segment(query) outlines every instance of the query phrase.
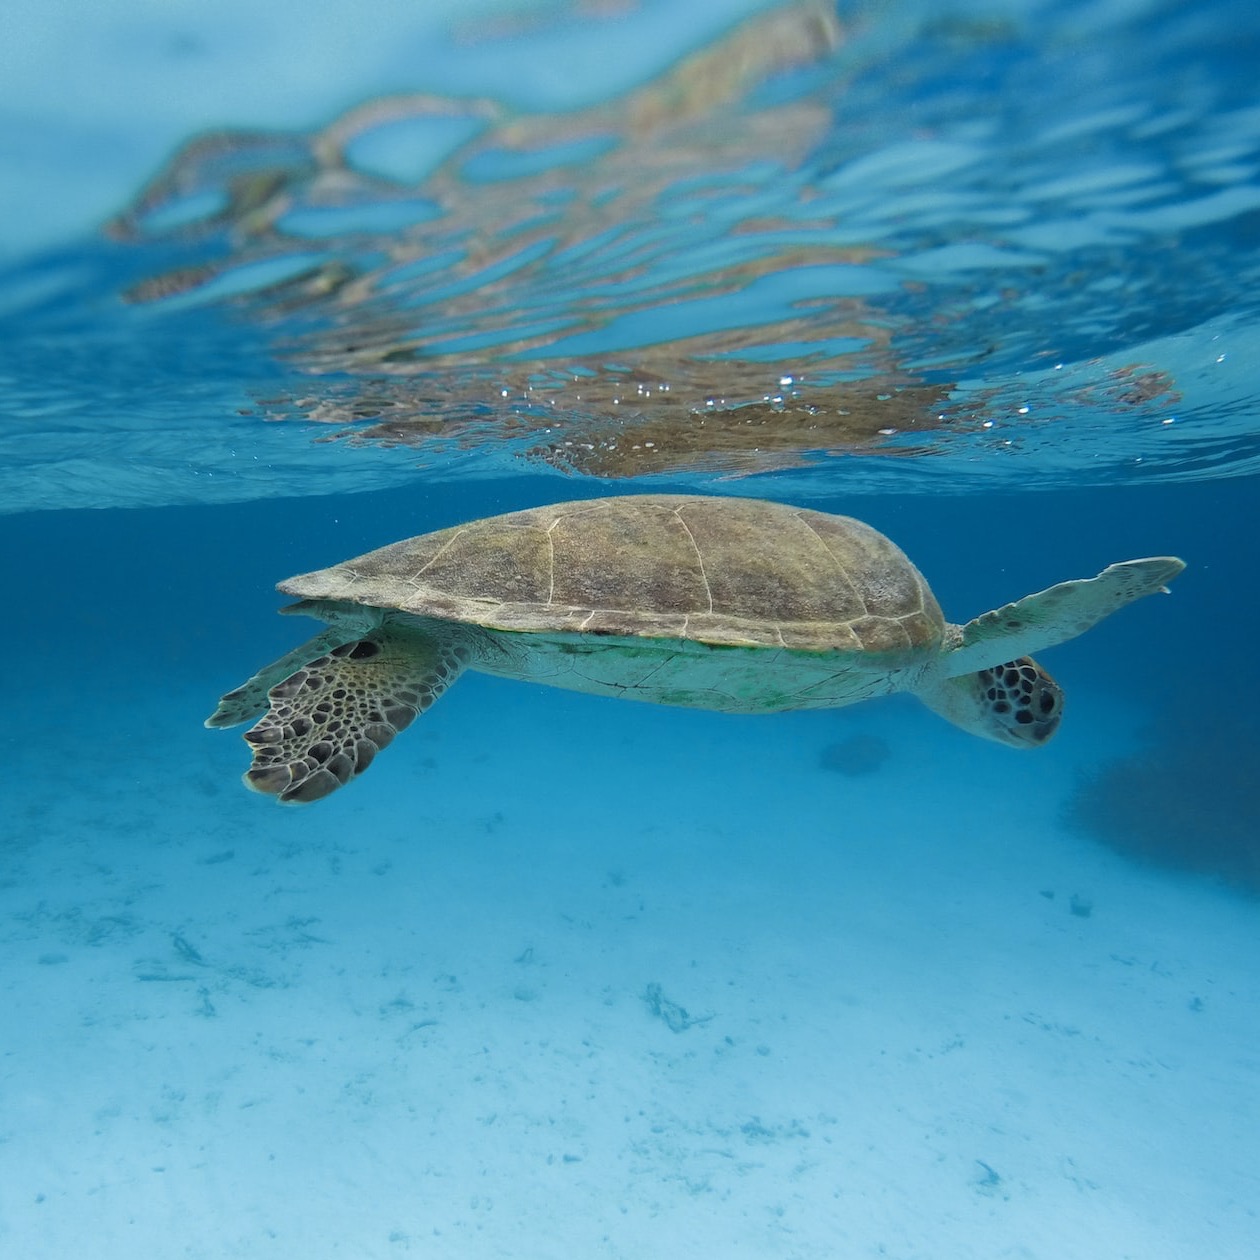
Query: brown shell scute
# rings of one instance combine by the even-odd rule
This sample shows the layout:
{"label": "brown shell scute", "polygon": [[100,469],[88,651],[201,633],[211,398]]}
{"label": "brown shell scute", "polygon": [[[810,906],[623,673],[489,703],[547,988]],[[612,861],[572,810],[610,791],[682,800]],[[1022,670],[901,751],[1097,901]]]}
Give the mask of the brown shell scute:
{"label": "brown shell scute", "polygon": [[853,519],[761,500],[689,496],[637,495],[582,501],[511,513],[399,542],[342,564],[280,584],[288,594],[346,601],[509,630],[688,638],[710,643],[876,652],[934,651],[945,629],[939,607],[920,574],[897,547],[877,531]]}

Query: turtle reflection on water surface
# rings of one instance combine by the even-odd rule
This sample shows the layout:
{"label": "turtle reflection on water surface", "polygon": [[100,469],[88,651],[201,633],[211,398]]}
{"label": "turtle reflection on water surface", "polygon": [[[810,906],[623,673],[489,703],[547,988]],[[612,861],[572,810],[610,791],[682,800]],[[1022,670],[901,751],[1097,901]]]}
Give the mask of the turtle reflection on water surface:
{"label": "turtle reflection on water surface", "polygon": [[839,707],[891,692],[907,691],[964,730],[1016,747],[1039,746],[1055,732],[1061,717],[1062,691],[1028,654],[1068,640],[1135,599],[1159,590],[1185,567],[1175,557],[1140,559],[1110,566],[1095,578],[1062,583],[957,626],[948,624],[923,577],[894,543],[858,520],[756,499],[648,494],[569,502],[496,516],[412,538],[279,584],[301,600],[283,611],[323,619],[328,628],[224,696],[207,726],[226,727],[259,718],[244,737],[254,751],[247,786],[290,803],[322,799],[367,768],[376,755],[446,690],[465,668],[597,694],[735,713]]}

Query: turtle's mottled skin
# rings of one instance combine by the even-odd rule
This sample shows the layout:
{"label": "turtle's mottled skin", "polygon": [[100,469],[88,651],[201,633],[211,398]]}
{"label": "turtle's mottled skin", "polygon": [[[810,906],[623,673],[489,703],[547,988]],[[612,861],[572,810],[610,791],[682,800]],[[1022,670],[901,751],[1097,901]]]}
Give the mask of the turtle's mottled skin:
{"label": "turtle's mottled skin", "polygon": [[843,706],[872,696],[907,690],[964,729],[1019,747],[1044,743],[1060,723],[1063,693],[1027,654],[1072,637],[1132,600],[1163,587],[1184,565],[1171,557],[1115,564],[1094,579],[1062,584],[959,626],[948,625],[923,577],[893,542],[860,521],[762,500],[642,494],[580,501],[502,515],[412,538],[279,585],[302,602],[283,610],[323,618],[329,629],[225,696],[207,725],[224,727],[262,716],[246,736],[255,756],[245,782],[284,801],[318,800],[356,775],[467,668],[599,694],[740,713]]}

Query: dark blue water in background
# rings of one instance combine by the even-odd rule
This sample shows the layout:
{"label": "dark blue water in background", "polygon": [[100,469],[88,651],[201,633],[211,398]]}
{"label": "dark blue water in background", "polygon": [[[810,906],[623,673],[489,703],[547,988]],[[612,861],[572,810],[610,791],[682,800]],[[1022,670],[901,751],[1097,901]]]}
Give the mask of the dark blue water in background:
{"label": "dark blue water in background", "polygon": [[[99,233],[11,254],[0,277],[7,763],[0,862],[0,1248],[21,1256],[650,1256],[1249,1256],[1256,1231],[1260,744],[1254,726],[1260,127],[1253,9],[1225,3],[841,12],[841,40],[814,14],[739,48],[755,69],[687,96],[652,94],[651,75],[558,106],[503,90],[512,112],[477,116],[473,151],[405,129],[434,111],[413,103],[367,125],[233,135],[171,166]],[[840,712],[734,719],[625,705],[470,675],[348,790],[309,810],[279,810],[238,786],[248,755],[236,735],[201,729],[217,697],[311,629],[273,616],[275,581],[456,521],[565,498],[650,489],[763,495],[863,517],[907,550],[954,621],[1117,560],[1176,553],[1189,564],[1169,596],[1146,600],[1044,657],[1069,694],[1062,733],[1028,757],[973,741],[900,698]],[[442,91],[549,42],[585,38],[588,16],[447,46]],[[678,57],[702,44],[650,7],[619,38],[675,35]],[[335,107],[431,86],[417,73]],[[401,151],[416,173],[381,181]],[[349,176],[325,154],[343,136]]]}

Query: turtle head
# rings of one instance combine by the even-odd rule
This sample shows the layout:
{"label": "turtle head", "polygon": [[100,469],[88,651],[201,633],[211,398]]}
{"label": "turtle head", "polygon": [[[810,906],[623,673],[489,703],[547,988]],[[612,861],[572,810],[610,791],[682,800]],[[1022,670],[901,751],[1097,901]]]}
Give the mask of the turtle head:
{"label": "turtle head", "polygon": [[1007,663],[952,678],[944,678],[920,691],[920,696],[927,705],[956,726],[988,739],[1021,748],[1041,746],[1051,738],[1060,724],[1063,706],[1063,691],[1054,679],[1030,657],[1022,657]]}

